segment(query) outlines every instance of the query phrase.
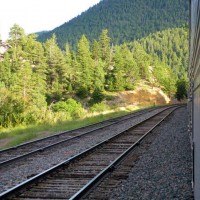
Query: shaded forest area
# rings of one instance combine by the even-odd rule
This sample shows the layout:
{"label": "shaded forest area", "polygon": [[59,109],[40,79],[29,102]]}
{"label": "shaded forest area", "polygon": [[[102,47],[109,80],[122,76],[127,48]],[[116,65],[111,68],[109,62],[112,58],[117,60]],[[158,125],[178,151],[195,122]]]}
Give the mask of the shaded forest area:
{"label": "shaded forest area", "polygon": [[0,127],[6,127],[15,126],[21,124],[47,123],[83,117],[85,113],[94,110],[105,98],[105,91],[114,92],[128,90],[133,90],[139,81],[144,80],[150,85],[160,87],[171,97],[176,94],[177,88],[181,81],[186,83],[187,79],[186,75],[188,54],[188,35],[187,28],[180,28],[170,29],[153,34],[151,34],[147,37],[130,43],[124,43],[121,45],[112,45],[111,39],[107,30],[103,30],[99,35],[98,39],[90,43],[84,34],[79,40],[75,52],[70,45],[66,43],[64,51],[58,47],[56,35],[54,35],[44,43],[38,42],[35,34],[26,35],[21,27],[14,25],[10,31],[10,39],[7,41],[11,48],[6,53],[0,64]]}

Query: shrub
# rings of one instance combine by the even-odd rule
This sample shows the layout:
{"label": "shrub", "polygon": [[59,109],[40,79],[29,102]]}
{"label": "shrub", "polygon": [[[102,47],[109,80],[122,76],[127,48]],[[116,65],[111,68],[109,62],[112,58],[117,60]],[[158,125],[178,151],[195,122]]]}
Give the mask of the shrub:
{"label": "shrub", "polygon": [[96,103],[98,104],[94,104],[91,108],[90,106],[90,112],[101,112],[107,110],[109,110],[109,106],[107,104],[103,103]]}
{"label": "shrub", "polygon": [[47,124],[56,124],[54,123],[70,120],[72,120],[72,118],[70,114],[71,113],[63,112],[64,111],[52,112],[51,110],[47,110],[45,114],[45,117],[43,121],[43,125],[44,123]]}
{"label": "shrub", "polygon": [[66,112],[68,110],[66,102],[62,101],[61,101],[59,102],[58,102],[52,105],[52,109],[54,112],[58,112],[62,111]]}
{"label": "shrub", "polygon": [[81,87],[77,90],[76,94],[79,98],[84,99],[88,97],[89,95],[89,90],[85,87],[81,86],[83,87]]}
{"label": "shrub", "polygon": [[79,118],[83,116],[85,112],[85,111],[82,107],[81,103],[78,102],[73,99],[71,99],[71,98],[67,100],[66,103],[68,107],[68,110],[67,110],[71,115],[73,119]]}
{"label": "shrub", "polygon": [[0,90],[0,126],[5,127],[10,127],[15,126],[19,124],[23,121],[22,112],[23,114],[24,110],[23,102],[4,87],[1,87]]}
{"label": "shrub", "polygon": [[84,110],[82,107],[81,103],[77,102],[73,99],[69,98],[71,99],[68,99],[68,100],[64,102],[65,101],[61,101],[56,103],[52,106],[52,110],[55,112],[64,112],[70,114],[70,117],[71,115],[72,119],[76,119],[81,117],[83,116],[85,111]]}
{"label": "shrub", "polygon": [[40,108],[36,107],[38,106],[32,105],[30,106],[28,106],[25,111],[24,111],[22,115],[23,117],[23,124],[27,124],[25,125],[32,124],[40,123],[45,120],[46,114],[46,107]]}
{"label": "shrub", "polygon": [[94,92],[93,92],[91,97],[90,104],[94,104],[99,103],[103,101],[105,97],[103,93],[99,88],[95,88]]}

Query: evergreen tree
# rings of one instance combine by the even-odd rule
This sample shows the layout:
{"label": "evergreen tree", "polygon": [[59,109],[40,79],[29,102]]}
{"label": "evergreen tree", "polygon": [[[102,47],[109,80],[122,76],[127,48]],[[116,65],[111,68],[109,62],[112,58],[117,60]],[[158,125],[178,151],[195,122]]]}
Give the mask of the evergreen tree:
{"label": "evergreen tree", "polygon": [[22,103],[18,97],[16,96],[7,88],[5,86],[3,83],[0,83],[0,122],[0,126],[3,127],[8,127],[18,125],[23,121],[21,116],[24,111]]}
{"label": "evergreen tree", "polygon": [[[16,24],[11,29],[9,43],[10,47],[5,55],[3,60],[0,60],[0,125],[4,127],[13,126],[24,123],[28,124],[37,122],[41,122],[45,119],[45,115],[50,115],[62,120],[70,117],[81,116],[82,109],[80,103],[75,114],[67,114],[65,110],[59,110],[62,106],[67,107],[75,106],[74,100],[66,100],[70,98],[87,98],[84,102],[93,104],[103,100],[103,90],[112,91],[133,90],[138,81],[144,80],[150,85],[162,88],[170,97],[175,93],[177,87],[176,97],[179,99],[186,98],[187,94],[187,82],[186,73],[187,69],[186,64],[188,60],[187,32],[184,28],[171,29],[153,34],[146,38],[128,44],[118,45],[110,45],[110,40],[107,30],[103,30],[98,41],[94,40],[91,50],[89,41],[84,34],[78,43],[77,52],[72,51],[71,45],[67,44],[64,52],[58,46],[55,34],[43,44],[36,40],[36,34],[25,35],[24,30]],[[55,108],[60,107],[57,111],[50,108]]]}
{"label": "evergreen tree", "polygon": [[67,87],[67,93],[73,93],[73,88],[77,87],[76,86],[76,79],[78,67],[78,64],[76,60],[76,56],[75,54],[70,48],[69,44],[67,42],[65,49],[65,53],[64,57],[65,61],[65,70],[66,68],[65,74],[66,72],[65,77],[65,79]]}
{"label": "evergreen tree", "polygon": [[66,92],[68,84],[67,81],[67,69],[64,56],[62,52],[59,48],[56,41],[56,37],[54,34],[53,37],[44,44],[45,51],[45,55],[47,60],[48,69],[47,67],[47,76],[48,94],[49,100],[47,101],[51,102],[55,100],[59,100],[61,99],[63,94]]}
{"label": "evergreen tree", "polygon": [[22,100],[25,109],[26,107],[33,104],[40,108],[46,105],[45,97],[46,89],[46,68],[43,48],[41,44],[36,41],[36,37],[34,34],[26,36],[24,33],[23,29],[18,26],[19,25],[14,25],[11,29],[10,34],[11,40],[9,40],[11,47],[8,52],[10,59],[10,65],[8,59],[5,59],[6,64],[11,66],[9,70],[12,75],[11,82],[9,86],[11,91]]}
{"label": "evergreen tree", "polygon": [[184,99],[187,98],[188,84],[187,80],[185,79],[181,79],[179,80],[178,80],[176,84],[177,88],[176,95],[175,95],[176,97],[179,101]]}
{"label": "evergreen tree", "polygon": [[124,59],[123,61],[123,55],[121,53],[121,49],[120,47],[116,47],[115,49],[114,60],[114,64],[113,75],[114,79],[113,86],[115,90],[124,90],[125,82],[125,73],[123,63]]}
{"label": "evergreen tree", "polygon": [[90,103],[93,104],[99,103],[103,101],[105,97],[104,96],[102,90],[99,88],[95,88],[94,92],[92,93]]}
{"label": "evergreen tree", "polygon": [[104,68],[105,62],[103,62],[100,56],[100,48],[99,43],[95,40],[93,44],[92,51],[92,57],[94,61],[94,87],[96,88],[100,88],[98,89],[104,90],[105,76]]}
{"label": "evergreen tree", "polygon": [[93,78],[94,70],[94,62],[91,55],[89,43],[85,35],[83,35],[80,40],[78,44],[78,46],[77,59],[79,68],[78,71],[79,75],[78,80],[78,85],[82,87],[85,87],[88,92],[93,88],[94,76]]}
{"label": "evergreen tree", "polygon": [[150,66],[152,62],[152,58],[149,54],[148,55],[142,47],[138,42],[134,42],[132,45],[133,45],[132,48],[133,57],[139,68],[139,73],[141,78],[147,80],[149,80],[149,66]]}
{"label": "evergreen tree", "polygon": [[24,53],[22,48],[25,43],[25,34],[23,28],[16,24],[14,24],[14,26],[10,28],[9,36],[10,40],[8,41],[10,46],[13,47],[9,49],[10,54],[11,66],[12,72],[14,72],[20,68],[21,62],[24,57]]}
{"label": "evergreen tree", "polygon": [[5,84],[6,87],[9,88],[11,84],[12,80],[12,68],[10,60],[10,57],[8,53],[6,53],[4,57],[4,59],[1,63],[0,61],[0,82]]}
{"label": "evergreen tree", "polygon": [[102,31],[99,38],[99,45],[100,53],[100,57],[103,63],[105,76],[105,85],[106,89],[107,89],[111,91],[115,89],[114,86],[114,76],[113,72],[114,66],[114,49],[113,45],[111,48],[110,43],[111,39],[110,38],[108,35],[108,30],[106,29]]}
{"label": "evergreen tree", "polygon": [[121,46],[121,53],[123,60],[122,68],[124,68],[125,76],[124,74],[125,81],[124,88],[130,90],[130,89],[134,89],[135,85],[135,84],[140,78],[139,71],[139,67],[138,67],[136,62],[133,57],[133,56],[128,47],[125,43],[124,45]]}
{"label": "evergreen tree", "polygon": [[156,87],[162,87],[162,88],[171,98],[171,95],[175,93],[176,89],[175,87],[176,81],[176,77],[171,68],[164,63],[161,63],[157,62],[155,66],[154,66],[152,70],[153,76],[155,79],[157,83]]}
{"label": "evergreen tree", "polygon": [[188,29],[184,28],[176,28],[174,29],[168,29],[161,32],[158,32],[154,34],[151,34],[147,37],[140,40],[139,42],[143,47],[147,53],[152,56],[154,60],[160,60],[160,61],[165,63],[169,66],[170,66],[174,73],[176,79],[180,79],[184,77],[187,72],[188,68],[188,59],[189,55],[188,46]]}
{"label": "evergreen tree", "polygon": [[108,35],[108,30],[106,29],[104,30],[103,30],[99,38],[100,54],[101,59],[106,62],[109,63],[110,59],[110,40],[111,40],[109,36]]}
{"label": "evergreen tree", "polygon": [[23,50],[26,54],[26,59],[29,63],[31,66],[33,74],[32,77],[34,80],[35,86],[34,93],[36,93],[39,95],[46,95],[47,89],[46,80],[47,66],[46,59],[44,53],[44,49],[41,43],[37,42],[36,39],[37,36],[34,34],[30,34],[29,36],[28,34],[26,41],[26,45],[24,45]]}
{"label": "evergreen tree", "polygon": [[188,23],[189,13],[189,1],[185,0],[122,0],[101,0],[99,4],[89,9],[85,12],[75,18],[51,31],[40,33],[38,40],[44,42],[48,39],[51,38],[53,34],[56,34],[60,48],[64,50],[66,42],[69,42],[74,50],[77,45],[77,41],[84,33],[90,42],[94,40],[98,38],[99,34],[103,29],[109,29],[109,34],[112,39],[113,44],[116,45],[122,44],[125,42],[131,42],[137,39],[140,39],[147,36],[152,33],[170,28],[181,27],[183,24]]}

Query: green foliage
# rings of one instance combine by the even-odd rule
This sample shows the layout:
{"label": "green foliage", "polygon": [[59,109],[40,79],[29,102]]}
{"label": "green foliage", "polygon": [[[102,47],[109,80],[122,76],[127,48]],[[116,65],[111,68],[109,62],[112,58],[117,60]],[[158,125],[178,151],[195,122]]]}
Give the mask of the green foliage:
{"label": "green foliage", "polygon": [[24,110],[24,108],[23,104],[18,97],[14,96],[6,87],[1,84],[0,89],[0,126],[4,127],[8,127],[14,125],[18,125],[23,122],[23,118],[21,116]]}
{"label": "green foliage", "polygon": [[54,112],[58,112],[62,111],[67,112],[68,108],[66,102],[61,101],[59,102],[58,102],[52,105],[52,109]]}
{"label": "green foliage", "polygon": [[98,4],[87,11],[83,13],[79,16],[60,26],[51,31],[39,35],[38,40],[44,42],[54,34],[56,34],[58,41],[59,46],[63,49],[65,48],[65,45],[68,41],[75,48],[78,40],[84,33],[91,42],[98,37],[100,32],[105,28],[109,30],[110,36],[112,39],[112,43],[117,44],[121,44],[124,42],[130,42],[136,39],[142,38],[152,33],[162,30],[170,28],[180,27],[183,23],[188,23],[189,9],[189,1],[185,0],[122,0],[103,0]]}
{"label": "green foliage", "polygon": [[105,61],[109,61],[110,55],[110,42],[111,38],[108,35],[108,30],[106,29],[104,30],[103,30],[99,38],[100,54],[100,58]]}
{"label": "green foliage", "polygon": [[68,68],[65,62],[65,58],[62,51],[59,48],[57,44],[57,39],[55,35],[53,35],[51,39],[47,40],[45,44],[44,45],[44,54],[47,60],[47,62],[46,60],[48,66],[47,71],[47,92],[50,98],[51,98],[50,101],[51,102],[55,100],[61,100],[62,98],[65,94],[66,88],[67,88],[69,84],[68,79]]}
{"label": "green foliage", "polygon": [[185,79],[182,79],[178,80],[176,84],[177,88],[176,95],[175,95],[176,97],[179,101],[187,98],[188,85],[188,81]]}
{"label": "green foliage", "polygon": [[83,35],[80,40],[78,44],[77,60],[78,62],[78,72],[79,74],[78,79],[78,83],[80,86],[84,86],[88,91],[92,89],[93,87],[93,82],[94,66],[94,62],[91,56],[90,47],[89,43],[86,37]]}
{"label": "green foliage", "polygon": [[139,69],[139,74],[142,79],[149,80],[149,71],[148,67],[152,64],[153,60],[152,58],[144,49],[138,42],[133,42],[131,47],[133,55],[133,57]]}
{"label": "green foliage", "polygon": [[100,112],[104,111],[109,110],[109,106],[102,102],[101,103],[97,103],[90,107],[90,112]]}
{"label": "green foliage", "polygon": [[113,79],[110,80],[113,80],[113,89],[117,91],[124,90],[130,90],[134,88],[136,82],[140,79],[139,68],[137,62],[136,64],[136,59],[134,59],[134,56],[129,49],[126,44],[124,44],[120,46],[116,46],[115,51],[114,58]]}
{"label": "green foliage", "polygon": [[[99,39],[93,41],[92,46],[84,34],[80,39],[77,46],[77,52],[73,51],[71,46],[67,43],[63,52],[57,44],[57,37],[54,35],[43,44],[37,41],[35,34],[25,35],[23,29],[16,24],[11,28],[10,39],[8,42],[11,46],[0,62],[0,127],[6,127],[15,126],[21,124],[55,123],[61,121],[82,117],[86,113],[82,105],[74,100],[80,98],[85,106],[92,106],[91,110],[99,112],[108,108],[102,102],[105,98],[102,92],[131,90],[135,88],[137,84],[141,80],[147,82],[153,86],[160,87],[172,98],[176,90],[176,81],[180,77],[184,77],[187,70],[186,65],[188,57],[188,50],[186,46],[187,40],[187,32],[185,28],[171,29],[153,34],[143,39],[120,45],[111,45],[111,39],[107,30],[103,30],[99,35]],[[179,89],[177,89],[178,94],[179,99]],[[177,87],[181,87],[177,83]]]}
{"label": "green foliage", "polygon": [[12,69],[11,64],[9,60],[10,60],[9,55],[7,52],[4,57],[4,59],[1,63],[0,61],[0,81],[4,83],[6,87],[9,87],[12,83],[12,79],[11,74],[12,76],[11,69]]}
{"label": "green foliage", "polygon": [[[176,81],[175,82],[176,78],[173,72],[168,66],[163,63],[159,63],[152,69],[153,71],[153,85],[154,85],[158,86],[162,86],[163,90],[170,96],[175,93],[176,89],[175,85]],[[156,81],[158,84],[156,85]]]}
{"label": "green foliage", "polygon": [[56,103],[52,105],[52,110],[55,112],[64,112],[70,114],[70,115],[72,118],[73,119],[79,118],[83,116],[84,114],[84,109],[83,109],[81,104],[77,102],[73,99],[71,99],[71,98],[64,102],[62,101]]}
{"label": "green foliage", "polygon": [[46,116],[46,106],[43,108],[38,108],[38,106],[36,105],[30,105],[30,106],[26,108],[26,111],[25,109],[22,115],[23,119],[23,123],[21,123],[25,125],[34,124],[38,124],[43,122]]}
{"label": "green foliage", "polygon": [[161,61],[171,67],[171,69],[172,69],[176,79],[178,79],[182,78],[187,74],[188,66],[188,59],[189,55],[188,46],[189,42],[188,41],[188,29],[186,28],[177,28],[173,29],[168,29],[161,32],[157,32],[156,34],[151,34],[147,37],[143,39],[142,38],[139,42],[143,47],[146,52],[155,60],[159,59]]}
{"label": "green foliage", "polygon": [[91,96],[90,104],[94,104],[99,103],[103,101],[105,97],[103,93],[100,89],[101,88],[95,88],[95,89]]}
{"label": "green foliage", "polygon": [[19,127],[3,129],[0,134],[0,139],[5,139],[10,142],[2,144],[1,143],[0,149],[8,147],[15,146],[28,141],[35,139],[41,138],[61,132],[68,130],[70,130],[99,122],[105,120],[120,116],[127,114],[131,110],[127,110],[123,111],[119,111],[111,113],[105,114],[101,114],[96,116],[88,117],[87,118],[70,121],[57,121],[56,123],[52,123],[48,120],[47,123],[43,123],[39,125],[19,126]]}
{"label": "green foliage", "polygon": [[87,88],[83,86],[80,86],[77,91],[76,94],[79,98],[84,99],[88,97],[89,96],[89,92]]}

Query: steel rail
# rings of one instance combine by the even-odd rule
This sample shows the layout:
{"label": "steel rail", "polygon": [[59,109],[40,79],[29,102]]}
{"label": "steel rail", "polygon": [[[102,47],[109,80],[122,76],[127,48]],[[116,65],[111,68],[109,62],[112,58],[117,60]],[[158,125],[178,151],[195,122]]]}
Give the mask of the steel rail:
{"label": "steel rail", "polygon": [[[149,112],[153,110],[148,111],[143,113],[136,114],[130,117],[120,120],[120,116],[118,119],[117,117],[117,121],[111,123],[103,126],[101,127],[96,128],[77,135],[66,139],[61,140],[61,141],[50,144],[44,147],[42,147],[24,154],[15,157],[2,162],[0,162],[0,167],[7,165],[17,160],[19,160],[27,157],[39,152],[43,152],[45,150],[52,148],[56,146],[64,143],[69,141],[79,139],[79,138],[88,134],[90,134],[102,129],[106,128],[115,124],[128,120],[132,118],[134,118]],[[79,129],[74,129],[76,130],[72,130],[72,131],[81,130]],[[61,135],[57,135],[54,137],[58,137]],[[15,149],[14,147],[10,149]],[[132,114],[127,115],[128,116]],[[68,134],[70,132],[69,130]],[[99,124],[101,123],[96,123]],[[65,133],[60,133],[63,134]],[[29,144],[32,142],[28,143]],[[166,107],[165,109],[167,109]],[[114,120],[113,118],[112,120]],[[85,128],[84,126],[83,128]],[[21,148],[21,145],[20,146]]]}
{"label": "steel rail", "polygon": [[0,198],[6,198],[11,195],[12,195],[21,189],[35,182],[36,182],[54,171],[62,167],[70,164],[71,163],[92,152],[98,148],[102,145],[108,142],[113,140],[118,137],[123,133],[129,130],[142,124],[143,123],[169,109],[171,109],[173,108],[173,110],[177,109],[177,107],[170,107],[170,108],[164,110],[148,118],[136,125],[130,128],[128,128],[120,133],[116,134],[116,135],[109,138],[88,149],[83,152],[80,153],[53,167],[31,178],[25,181],[10,189],[0,194]]}
{"label": "steel rail", "polygon": [[122,154],[117,158],[108,166],[98,174],[83,187],[75,194],[68,200],[75,200],[79,199],[85,195],[100,181],[106,176],[110,173],[115,170],[117,165],[131,152],[134,151],[135,148],[140,145],[140,144],[146,137],[148,135],[162,122],[173,112],[178,108],[176,108],[169,113],[155,125],[149,130],[140,138],[130,147]]}
{"label": "steel rail", "polygon": [[[37,142],[41,142],[41,141],[56,137],[62,136],[62,135],[71,133],[72,132],[76,131],[93,126],[96,126],[103,123],[115,120],[120,120],[120,118],[125,117],[130,115],[134,115],[137,116],[141,115],[145,113],[147,113],[162,107],[166,107],[164,106],[162,106],[155,109],[153,108],[147,108],[147,109],[134,112],[130,113],[126,115],[120,116],[115,118],[107,119],[109,120],[104,120],[100,122],[95,123],[87,125],[88,126],[83,126],[78,128],[66,131],[55,134],[42,138],[37,139],[32,141],[26,142],[22,144],[14,146],[9,148],[3,149],[0,150],[0,153],[2,153],[13,149],[14,150],[20,147],[21,147],[32,144]],[[138,113],[141,112],[143,113]]]}
{"label": "steel rail", "polygon": [[[143,110],[135,111],[137,112],[132,112],[128,114],[121,116],[105,120],[104,120],[100,122],[95,123],[87,125],[88,126],[83,126],[78,128],[66,131],[55,134],[42,138],[37,139],[32,141],[26,142],[22,144],[7,148],[3,149],[0,150],[0,153],[14,149],[14,150],[20,147],[31,144],[38,142],[55,137],[57,137],[61,136],[65,134],[72,133],[70,132],[76,131],[93,126],[94,126],[107,122],[115,120],[120,120],[120,118],[130,116],[128,115],[133,115],[138,116],[152,111],[163,107],[170,107],[165,105],[163,106],[159,106],[156,108],[147,108]],[[174,106],[176,105],[172,105],[170,106]],[[141,112],[143,113],[140,113]]]}

